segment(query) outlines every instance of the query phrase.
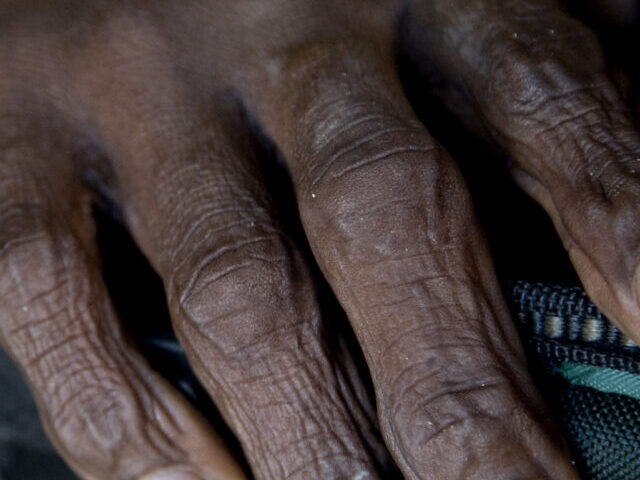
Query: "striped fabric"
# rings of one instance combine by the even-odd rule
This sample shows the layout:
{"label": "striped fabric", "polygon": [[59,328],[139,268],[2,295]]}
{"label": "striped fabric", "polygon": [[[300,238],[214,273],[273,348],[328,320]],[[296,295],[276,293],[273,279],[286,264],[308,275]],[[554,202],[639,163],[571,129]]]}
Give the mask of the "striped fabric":
{"label": "striped fabric", "polygon": [[519,281],[512,290],[512,307],[535,379],[568,439],[577,465],[584,480],[640,480],[640,348],[608,321],[580,288],[565,288]]}

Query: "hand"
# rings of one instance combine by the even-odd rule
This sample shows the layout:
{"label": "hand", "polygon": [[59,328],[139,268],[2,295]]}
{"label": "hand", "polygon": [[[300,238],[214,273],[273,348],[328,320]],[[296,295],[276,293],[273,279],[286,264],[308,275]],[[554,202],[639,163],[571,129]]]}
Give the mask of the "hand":
{"label": "hand", "polygon": [[[594,35],[549,0],[406,0],[351,1],[273,0],[117,2],[5,2],[1,2],[0,93],[0,338],[30,383],[48,433],[65,459],[83,478],[167,480],[245,478],[217,436],[179,394],[149,368],[123,335],[101,277],[91,207],[99,196],[117,203],[134,237],[164,281],[175,329],[194,369],[242,444],[257,479],[390,478],[392,456],[407,479],[492,478],[577,478],[565,448],[533,386],[464,182],[454,162],[417,120],[399,82],[396,67],[397,47],[427,74],[441,75],[449,86],[445,100],[473,107],[472,119],[513,158],[515,179],[549,211],[586,288],[601,309],[634,339],[640,340],[637,263],[640,138],[627,108],[605,75],[604,62]],[[276,149],[290,171],[302,223],[316,262],[345,310],[364,353],[374,383],[380,431],[350,355],[329,346],[330,320],[321,307],[308,259],[280,219],[262,159],[269,148]]]}

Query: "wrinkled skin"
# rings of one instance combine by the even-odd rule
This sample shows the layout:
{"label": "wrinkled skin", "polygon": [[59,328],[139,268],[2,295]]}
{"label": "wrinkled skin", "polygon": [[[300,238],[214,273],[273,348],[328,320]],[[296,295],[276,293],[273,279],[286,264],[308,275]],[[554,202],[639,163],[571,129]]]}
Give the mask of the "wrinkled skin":
{"label": "wrinkled skin", "polygon": [[[640,138],[626,106],[606,74],[596,36],[549,0],[384,0],[74,1],[0,1],[0,339],[30,382],[46,428],[56,447],[78,474],[86,479],[204,480],[245,478],[221,440],[178,393],[148,367],[123,333],[101,277],[90,205],[103,196],[119,206],[134,238],[164,281],[175,329],[193,368],[239,439],[256,479],[390,479],[394,459],[406,479],[577,479],[568,454],[532,384],[467,190],[454,161],[418,122],[398,80],[396,57],[399,48],[424,74],[425,87],[436,76],[444,80],[443,99],[465,122],[512,158],[514,179],[549,212],[589,295],[630,337],[640,341],[640,202]],[[306,237],[319,267],[346,312],[366,358],[375,389],[377,416],[348,353],[326,342],[331,320],[319,303],[309,261],[283,225],[266,184],[261,149],[272,142],[290,172]]]}

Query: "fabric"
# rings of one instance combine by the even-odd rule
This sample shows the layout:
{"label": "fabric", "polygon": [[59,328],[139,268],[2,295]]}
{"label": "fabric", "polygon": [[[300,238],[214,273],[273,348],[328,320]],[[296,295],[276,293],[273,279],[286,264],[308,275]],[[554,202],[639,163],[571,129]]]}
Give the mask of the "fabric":
{"label": "fabric", "polygon": [[640,480],[640,349],[605,318],[580,288],[566,288],[521,282],[512,289],[513,312],[518,324],[530,366],[538,385],[564,431],[582,478],[586,480]]}
{"label": "fabric", "polygon": [[577,386],[586,386],[603,393],[613,393],[627,396],[640,401],[640,375],[612,369],[579,364],[571,362],[564,362],[556,372],[559,374],[572,385]]}

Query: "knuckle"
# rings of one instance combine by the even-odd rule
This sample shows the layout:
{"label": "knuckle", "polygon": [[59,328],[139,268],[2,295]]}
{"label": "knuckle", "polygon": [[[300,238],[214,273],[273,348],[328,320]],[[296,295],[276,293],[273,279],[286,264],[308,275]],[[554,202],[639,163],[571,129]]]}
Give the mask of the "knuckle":
{"label": "knuckle", "polygon": [[48,426],[56,444],[67,460],[76,465],[91,478],[111,478],[115,475],[119,478],[138,478],[139,474],[155,463],[181,460],[185,454],[170,436],[165,440],[161,439],[175,432],[161,430],[155,423],[153,399],[145,398],[146,392],[132,391],[115,371],[95,371],[97,376],[92,380],[67,384],[67,388],[61,390],[60,397],[48,416]]}
{"label": "knuckle", "polygon": [[563,64],[553,62],[542,65],[542,61],[531,57],[531,54],[527,48],[520,45],[506,47],[499,60],[493,63],[489,77],[492,78],[489,97],[499,99],[499,105],[512,115],[520,116],[535,113],[548,101],[561,95],[565,92],[579,88]]}
{"label": "knuckle", "polygon": [[[325,244],[335,243],[338,250],[351,256],[353,260],[362,260],[367,264],[398,260],[407,265],[413,258],[416,262],[433,260],[440,251],[456,247],[461,254],[467,245],[463,239],[469,236],[470,226],[475,226],[474,210],[463,178],[449,157],[437,147],[418,141],[414,138],[412,142],[400,142],[379,146],[348,162],[342,169],[349,170],[347,175],[317,184],[299,200],[301,215],[306,224],[333,233],[329,238],[322,237]],[[381,162],[374,161],[385,157]]]}
{"label": "knuckle", "polygon": [[[528,113],[531,127],[525,136],[525,140],[537,142],[544,144],[569,144],[576,151],[576,155],[591,155],[596,153],[593,148],[605,151],[616,147],[612,144],[618,143],[618,139],[613,139],[618,135],[612,135],[615,128],[620,130],[620,145],[619,150],[623,150],[625,141],[623,137],[626,123],[626,113],[617,100],[616,95],[611,86],[605,83],[600,83],[568,90],[554,95],[548,102],[539,104],[534,111]],[[599,147],[600,142],[605,148]],[[573,160],[570,155],[568,160]]]}
{"label": "knuckle", "polygon": [[[50,412],[52,424],[58,438],[67,451],[76,452],[79,446],[87,441],[95,444],[91,446],[97,451],[108,451],[122,441],[125,429],[124,416],[131,411],[132,400],[121,386],[114,383],[106,372],[95,371],[97,383],[70,381],[65,383],[65,388],[61,388],[56,399],[52,403]],[[78,456],[83,456],[81,451]]]}
{"label": "knuckle", "polygon": [[250,353],[260,354],[262,349],[282,348],[282,345],[292,341],[291,335],[298,336],[310,314],[299,305],[310,292],[301,291],[309,287],[305,282],[300,280],[304,267],[284,236],[274,231],[257,231],[243,237],[235,237],[227,242],[200,249],[186,267],[181,267],[189,274],[174,276],[174,299],[181,319],[176,326],[180,331],[186,327],[195,328],[222,357],[251,357]]}
{"label": "knuckle", "polygon": [[358,100],[339,97],[330,101],[323,101],[321,107],[314,109],[318,119],[307,138],[312,138],[304,166],[305,176],[300,182],[305,190],[303,201],[317,203],[329,199],[334,206],[347,206],[350,202],[332,201],[337,196],[349,196],[354,190],[366,196],[383,183],[386,189],[418,174],[420,179],[437,174],[440,151],[435,141],[429,136],[421,125],[411,117],[403,116],[395,112],[391,108],[371,99]]}
{"label": "knuckle", "polygon": [[311,139],[309,153],[305,168],[308,178],[308,188],[316,189],[329,188],[333,185],[347,183],[361,176],[379,176],[408,168],[406,164],[426,163],[423,159],[432,157],[437,145],[426,133],[421,125],[411,117],[401,115],[390,105],[385,105],[383,101],[365,98],[361,100],[343,96],[338,98],[324,99],[319,105],[312,107],[316,119],[307,138]]}
{"label": "knuckle", "polygon": [[[519,116],[533,115],[546,107],[547,102],[553,102],[592,87],[596,83],[601,84],[604,80],[603,62],[597,40],[591,32],[568,19],[556,18],[551,29],[546,23],[540,28],[531,25],[501,26],[502,34],[492,39],[486,47],[488,63],[488,76],[487,93],[480,98],[497,99],[500,108],[512,115]],[[585,57],[591,58],[588,62],[583,61]]]}
{"label": "knuckle", "polygon": [[261,290],[263,286],[275,283],[274,279],[278,274],[278,265],[284,253],[282,244],[276,233],[265,233],[230,239],[226,242],[214,244],[213,248],[203,249],[196,255],[191,255],[195,261],[188,266],[191,270],[188,280],[179,291],[179,303],[190,311],[201,302],[202,296],[216,293],[215,297],[234,298],[245,293],[254,294],[258,296],[264,294]]}
{"label": "knuckle", "polygon": [[[260,189],[248,187],[230,179],[225,175],[216,175],[210,171],[205,171],[203,175],[204,181],[194,185],[191,179],[192,171],[185,172],[180,168],[165,171],[162,176],[172,180],[180,186],[179,191],[190,189],[181,195],[162,200],[171,217],[175,219],[162,242],[162,249],[170,253],[167,259],[169,269],[173,271],[174,275],[181,278],[182,266],[194,261],[195,257],[205,255],[215,248],[216,242],[223,244],[229,239],[268,235],[276,230],[273,225],[273,216],[269,199],[262,197],[256,199],[256,192]],[[202,153],[199,149],[192,151],[185,158],[193,159],[188,165],[203,164]],[[170,191],[173,186],[164,182],[169,180],[159,180],[161,190]]]}
{"label": "knuckle", "polygon": [[527,415],[524,407],[520,406],[512,387],[502,372],[488,367],[474,372],[470,375],[443,375],[436,367],[425,369],[423,365],[413,365],[402,369],[391,392],[380,405],[380,418],[383,430],[393,438],[403,455],[413,461],[422,462],[426,455],[455,444],[472,452],[480,446],[494,440],[496,436],[507,434],[508,427],[501,422],[508,417]]}
{"label": "knuckle", "polygon": [[[350,146],[335,150],[328,155],[323,155],[322,162],[312,172],[311,186],[322,188],[319,184],[323,181],[332,185],[339,185],[368,178],[380,179],[393,173],[397,175],[411,170],[411,165],[423,163],[425,158],[429,158],[436,151],[436,147],[430,140],[413,136],[411,131],[402,127],[387,127],[378,129],[359,140],[342,142],[336,141],[333,145],[341,144]],[[390,137],[396,132],[395,138],[382,138],[383,134]],[[404,138],[397,133],[405,133]]]}
{"label": "knuckle", "polygon": [[[347,184],[346,178],[357,178],[361,172],[389,172],[404,162],[412,162],[421,157],[430,156],[436,145],[405,103],[397,101],[403,94],[394,78],[388,78],[384,55],[375,49],[376,42],[356,38],[347,42],[319,42],[297,46],[286,55],[284,78],[300,85],[294,102],[286,101],[294,110],[289,116],[298,120],[290,128],[298,133],[296,137],[304,142],[304,146],[298,146],[297,151],[304,152],[304,158],[298,158],[305,180],[303,184],[305,189],[328,188],[334,183]],[[353,61],[358,56],[362,61]],[[290,88],[285,91],[290,97]]]}

